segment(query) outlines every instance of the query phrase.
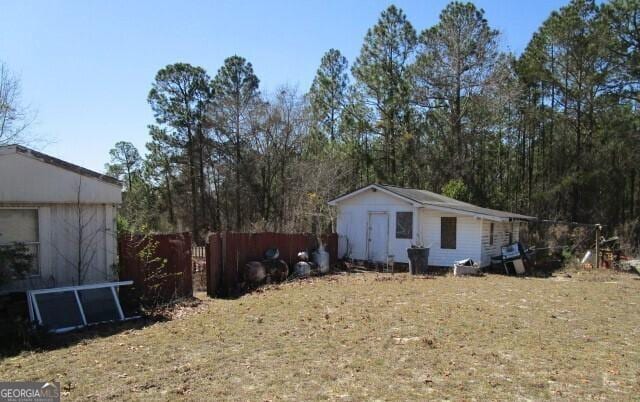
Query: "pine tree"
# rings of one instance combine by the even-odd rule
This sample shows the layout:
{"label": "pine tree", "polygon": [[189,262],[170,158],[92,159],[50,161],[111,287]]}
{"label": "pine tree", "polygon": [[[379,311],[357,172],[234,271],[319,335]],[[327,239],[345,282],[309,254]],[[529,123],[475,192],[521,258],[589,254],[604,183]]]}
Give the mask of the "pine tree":
{"label": "pine tree", "polygon": [[212,118],[216,127],[224,142],[229,143],[229,156],[233,162],[235,181],[234,186],[235,228],[239,230],[243,224],[242,202],[241,198],[242,188],[241,172],[243,160],[243,154],[250,132],[251,114],[260,100],[259,93],[259,80],[254,73],[252,65],[240,56],[233,56],[226,59],[223,66],[219,69],[212,83],[213,91],[215,95],[212,110]]}
{"label": "pine tree", "polygon": [[[452,2],[443,10],[436,25],[423,31],[420,36],[418,55],[412,70],[415,81],[415,99],[425,109],[431,124],[430,134],[435,138],[437,157],[444,169],[437,175],[445,180],[436,184],[436,189],[449,179],[461,179],[471,184],[473,176],[477,170],[470,167],[477,165],[473,159],[478,156],[478,143],[482,142],[484,133],[477,123],[488,122],[487,110],[483,106],[483,98],[490,95],[494,72],[503,58],[498,49],[498,32],[490,27],[484,16],[484,11],[469,3]],[[481,119],[473,119],[482,115]]]}
{"label": "pine tree", "polygon": [[309,95],[315,126],[319,133],[334,142],[338,136],[340,123],[341,113],[345,105],[347,88],[349,83],[348,74],[348,63],[346,58],[336,49],[331,49],[322,57],[320,66],[317,71],[309,93]]}
{"label": "pine tree", "polygon": [[[158,124],[164,125],[170,129],[169,133],[171,145],[180,149],[180,160],[187,168],[187,177],[190,193],[191,225],[191,232],[195,241],[199,241],[199,229],[202,223],[198,219],[198,197],[201,187],[197,181],[204,179],[198,176],[198,151],[203,146],[199,142],[203,137],[203,120],[210,101],[209,77],[204,69],[183,63],[176,63],[165,67],[157,73],[148,98]],[[204,204],[199,206],[204,209]]]}
{"label": "pine tree", "polygon": [[[598,194],[588,189],[595,189],[594,177],[590,172],[597,161],[596,155],[600,125],[605,117],[601,113],[609,107],[612,99],[605,97],[608,81],[611,76],[610,54],[606,45],[610,40],[609,32],[599,18],[599,7],[591,0],[575,0],[552,15],[542,26],[521,57],[518,67],[528,92],[525,99],[528,104],[527,111],[522,120],[522,148],[527,150],[527,157],[530,170],[528,174],[523,172],[523,178],[528,175],[531,181],[536,168],[531,160],[539,154],[553,164],[553,170],[546,173],[545,177],[558,177],[562,179],[551,183],[554,196],[547,200],[556,204],[552,207],[560,216],[576,221],[587,220],[597,200]],[[541,146],[533,148],[537,143]]]}
{"label": "pine tree", "polygon": [[111,162],[105,166],[108,174],[121,180],[124,179],[127,189],[131,189],[134,178],[140,175],[142,167],[142,159],[137,149],[132,143],[124,141],[120,141],[109,151]]}
{"label": "pine tree", "polygon": [[395,182],[399,179],[397,161],[401,138],[412,129],[408,123],[410,112],[410,99],[411,85],[407,68],[412,60],[416,43],[416,33],[403,11],[392,5],[382,13],[376,25],[367,31],[360,54],[351,70],[357,82],[356,86],[363,94],[367,105],[373,110],[374,119],[370,125],[374,132],[381,137],[382,143],[376,159],[382,160],[381,164],[375,162],[374,166],[379,167],[377,174],[380,179]]}

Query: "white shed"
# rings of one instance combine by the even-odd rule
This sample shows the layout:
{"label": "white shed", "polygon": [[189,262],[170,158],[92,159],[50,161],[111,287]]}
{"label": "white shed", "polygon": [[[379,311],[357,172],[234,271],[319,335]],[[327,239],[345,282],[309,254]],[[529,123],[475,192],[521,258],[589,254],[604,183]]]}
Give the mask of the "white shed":
{"label": "white shed", "polygon": [[337,208],[337,232],[340,237],[339,246],[339,257],[365,261],[384,262],[390,257],[396,262],[408,263],[407,248],[416,245],[429,246],[429,266],[451,267],[454,261],[470,258],[484,266],[490,265],[491,257],[500,254],[500,247],[519,240],[520,224],[534,218],[530,216],[484,208],[447,197],[429,191],[378,184],[372,184],[332,200],[328,203]]}
{"label": "white shed", "polygon": [[117,277],[116,272],[117,253],[115,220],[117,207],[122,201],[121,185],[118,180],[21,146],[0,146],[0,246],[16,243],[23,243],[29,248],[34,256],[33,266],[26,278],[10,282],[0,286],[0,293],[15,291],[111,281]]}

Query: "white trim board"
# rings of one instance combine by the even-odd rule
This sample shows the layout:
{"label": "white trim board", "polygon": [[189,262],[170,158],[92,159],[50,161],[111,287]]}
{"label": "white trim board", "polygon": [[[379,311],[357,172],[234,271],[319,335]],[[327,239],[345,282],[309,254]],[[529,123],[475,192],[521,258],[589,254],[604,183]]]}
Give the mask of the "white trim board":
{"label": "white trim board", "polygon": [[380,192],[397,198],[407,202],[415,207],[419,207],[423,205],[423,204],[402,196],[398,194],[388,190],[375,184],[371,184],[350,193],[341,196],[328,202],[329,205],[336,206],[340,202],[353,197],[369,190],[373,189]]}

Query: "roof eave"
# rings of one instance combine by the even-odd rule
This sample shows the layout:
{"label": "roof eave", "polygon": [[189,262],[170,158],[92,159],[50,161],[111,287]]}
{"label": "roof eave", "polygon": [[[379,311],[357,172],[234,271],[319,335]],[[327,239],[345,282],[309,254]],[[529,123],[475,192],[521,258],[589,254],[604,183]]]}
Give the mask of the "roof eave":
{"label": "roof eave", "polygon": [[435,205],[431,203],[424,203],[424,207],[442,211],[452,212],[458,214],[470,216],[484,219],[493,220],[499,222],[507,222],[515,220],[523,221],[534,220],[534,217],[527,217],[522,215],[504,216],[500,216],[488,213],[483,213],[475,211],[471,211],[465,210],[461,208],[457,208],[439,205]]}

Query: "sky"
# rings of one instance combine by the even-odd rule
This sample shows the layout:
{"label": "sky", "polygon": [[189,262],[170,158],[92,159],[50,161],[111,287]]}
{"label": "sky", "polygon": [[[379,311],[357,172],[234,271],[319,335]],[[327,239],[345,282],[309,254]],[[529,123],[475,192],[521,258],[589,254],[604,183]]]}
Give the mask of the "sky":
{"label": "sky", "polygon": [[[156,72],[169,63],[184,62],[204,67],[212,78],[227,56],[238,54],[252,63],[263,93],[274,93],[280,85],[296,86],[301,93],[307,91],[324,52],[331,48],[338,48],[352,64],[358,54],[367,29],[375,24],[381,12],[393,3],[402,9],[418,32],[435,24],[447,0],[410,0],[393,2],[380,0],[285,0],[133,1],[108,0],[58,1],[0,0],[0,58],[21,80],[23,103],[38,114],[29,134],[38,140],[34,147],[53,156],[101,172],[109,159],[108,152],[117,141],[131,141],[143,154],[149,137],[147,126],[155,121],[146,99]],[[551,12],[568,2],[557,0],[477,0],[476,6],[485,10],[485,16],[492,27],[500,30],[502,48],[519,54],[526,46],[532,35]]]}

